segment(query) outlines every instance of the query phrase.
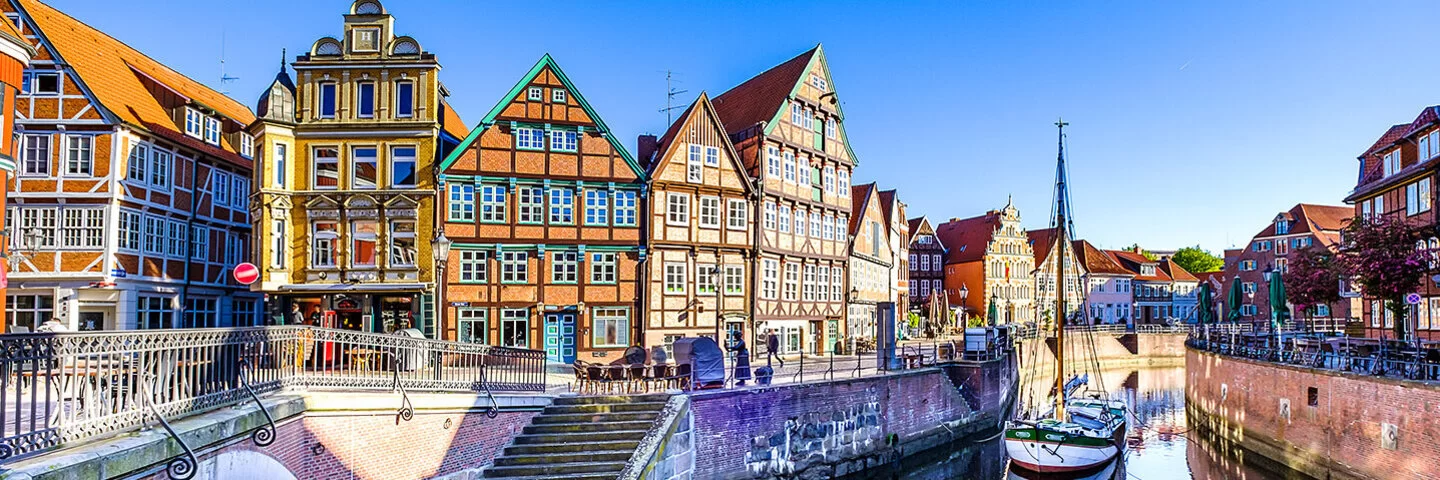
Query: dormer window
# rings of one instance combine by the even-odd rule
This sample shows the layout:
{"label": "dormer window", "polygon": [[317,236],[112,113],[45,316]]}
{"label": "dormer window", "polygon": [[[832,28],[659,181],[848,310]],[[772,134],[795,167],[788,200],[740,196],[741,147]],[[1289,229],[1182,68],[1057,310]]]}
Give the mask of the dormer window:
{"label": "dormer window", "polygon": [[543,89],[540,87],[529,87],[527,95],[528,100],[533,101],[543,101]]}
{"label": "dormer window", "polygon": [[552,89],[552,102],[562,104],[567,102],[567,92],[563,89]]}
{"label": "dormer window", "polygon": [[359,52],[377,52],[379,49],[379,28],[356,28],[352,30],[352,51]]}
{"label": "dormer window", "polygon": [[240,141],[239,154],[245,158],[253,158],[253,148],[254,137],[247,133],[242,132],[240,135]]}
{"label": "dormer window", "polygon": [[1276,235],[1283,235],[1288,234],[1290,226],[1290,221],[1283,219],[1276,219],[1275,225]]}
{"label": "dormer window", "polygon": [[1399,148],[1383,156],[1384,163],[1383,176],[1387,177],[1397,172],[1401,169],[1401,153]]}
{"label": "dormer window", "polygon": [[185,133],[190,136],[201,139],[202,135],[204,117],[200,112],[192,108],[185,107]]}
{"label": "dormer window", "polygon": [[1142,275],[1147,276],[1155,276],[1155,266],[1151,265],[1143,265],[1141,268]]}
{"label": "dormer window", "polygon": [[361,118],[373,118],[375,111],[375,82],[362,82],[357,85],[357,115]]}
{"label": "dormer window", "polygon": [[205,117],[204,139],[208,143],[215,145],[219,145],[221,132],[220,121],[212,117]]}

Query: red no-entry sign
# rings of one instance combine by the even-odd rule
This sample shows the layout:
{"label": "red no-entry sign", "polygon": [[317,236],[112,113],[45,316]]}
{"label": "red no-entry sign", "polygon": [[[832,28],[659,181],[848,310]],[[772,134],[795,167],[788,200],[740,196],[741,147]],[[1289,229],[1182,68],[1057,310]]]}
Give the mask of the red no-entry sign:
{"label": "red no-entry sign", "polygon": [[252,284],[259,279],[260,272],[257,266],[248,262],[244,262],[235,266],[232,272],[233,276],[237,282],[246,285]]}

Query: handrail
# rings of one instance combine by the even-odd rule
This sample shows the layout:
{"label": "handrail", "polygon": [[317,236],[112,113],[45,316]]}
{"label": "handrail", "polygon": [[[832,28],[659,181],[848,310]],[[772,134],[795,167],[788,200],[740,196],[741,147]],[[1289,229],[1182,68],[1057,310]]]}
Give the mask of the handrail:
{"label": "handrail", "polygon": [[198,471],[198,460],[193,450],[174,430],[164,416],[156,408],[152,398],[155,394],[153,375],[147,373],[141,376],[141,384],[145,391],[140,397],[144,399],[149,411],[159,422],[174,441],[180,445],[185,452],[184,456],[179,456],[168,462],[166,470],[172,480],[186,480],[192,478]]}
{"label": "handrail", "polygon": [[258,447],[264,447],[273,443],[276,437],[277,428],[273,418],[265,407],[252,387],[248,377],[248,370],[254,366],[247,359],[240,359],[240,367],[238,370],[240,383],[249,395],[254,401],[267,420],[267,424],[255,429],[251,436],[252,442]]}
{"label": "handrail", "polygon": [[[1329,339],[1307,332],[1282,330],[1275,333],[1259,335],[1210,330],[1196,330],[1186,341],[1187,347],[1217,354],[1260,361],[1326,370],[1422,381],[1440,380],[1440,353],[1432,348],[1416,348],[1411,345],[1391,344],[1387,342],[1350,341],[1349,337],[1333,337]],[[1320,341],[1296,341],[1297,339],[1322,340],[1329,345],[1322,345]]]}

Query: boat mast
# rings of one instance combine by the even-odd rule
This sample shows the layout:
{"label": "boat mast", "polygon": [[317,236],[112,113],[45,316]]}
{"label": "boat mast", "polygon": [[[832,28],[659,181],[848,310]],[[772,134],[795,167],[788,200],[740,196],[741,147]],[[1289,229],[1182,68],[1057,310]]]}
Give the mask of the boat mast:
{"label": "boat mast", "polygon": [[1066,292],[1065,267],[1065,247],[1068,240],[1069,221],[1068,194],[1066,183],[1063,128],[1069,124],[1060,119],[1055,124],[1059,130],[1058,137],[1057,173],[1055,191],[1055,210],[1052,214],[1052,226],[1055,232],[1052,249],[1055,253],[1056,283],[1056,355],[1056,393],[1055,420],[1065,421],[1066,379],[1064,373],[1065,349],[1064,342],[1066,313],[1065,296]]}

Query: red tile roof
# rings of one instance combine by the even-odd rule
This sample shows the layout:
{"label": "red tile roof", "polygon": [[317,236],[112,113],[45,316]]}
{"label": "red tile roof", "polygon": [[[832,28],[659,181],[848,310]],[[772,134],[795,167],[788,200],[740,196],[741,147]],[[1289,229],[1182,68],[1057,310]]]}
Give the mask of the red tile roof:
{"label": "red tile roof", "polygon": [[1001,226],[1000,211],[992,211],[984,215],[963,219],[953,219],[940,225],[935,229],[937,237],[946,248],[945,264],[952,264],[978,261],[984,258],[988,246],[995,232]]}
{"label": "red tile roof", "polygon": [[[1135,280],[1148,281],[1171,281],[1171,277],[1163,269],[1159,268],[1159,261],[1149,259],[1138,253],[1128,251],[1106,250],[1104,252],[1130,273],[1135,276]],[[1152,264],[1156,266],[1155,275],[1143,275],[1141,266],[1145,264]]]}
{"label": "red tile roof", "polygon": [[1079,261],[1086,271],[1093,274],[1116,275],[1128,275],[1132,273],[1123,267],[1111,257],[1085,240],[1076,240],[1073,244]]}
{"label": "red tile roof", "polygon": [[751,127],[760,122],[769,122],[783,108],[787,99],[797,84],[801,81],[812,58],[819,50],[819,45],[750,79],[714,98],[713,103],[718,115],[726,126],[728,131],[733,134]]}
{"label": "red tile roof", "polygon": [[1403,182],[1409,181],[1411,174],[1434,167],[1440,163],[1440,157],[1418,161],[1402,168],[1387,177],[1383,177],[1383,157],[1378,153],[1406,140],[1404,139],[1422,131],[1440,121],[1440,106],[1430,106],[1424,108],[1411,123],[1393,125],[1373,144],[1357,157],[1361,163],[1359,177],[1355,188],[1345,201],[1352,202],[1360,196]]}
{"label": "red tile roof", "polygon": [[447,133],[457,138],[462,140],[468,136],[469,132],[461,118],[448,101],[442,98],[441,103],[442,112],[441,119],[441,128]]}
{"label": "red tile roof", "polygon": [[879,195],[880,205],[887,228],[891,228],[894,211],[896,207],[895,198],[896,191],[892,188],[891,190],[879,191]]}
{"label": "red tile roof", "polygon": [[[151,79],[179,96],[212,110],[242,128],[255,120],[253,113],[242,104],[166,66],[108,35],[37,0],[16,0],[57,54],[81,79],[104,108],[123,122],[136,127],[157,132],[173,133],[179,129],[169,111],[145,85]],[[222,137],[221,149],[206,145],[199,149],[212,153],[248,168],[252,163],[236,154],[237,148]]]}
{"label": "red tile roof", "polygon": [[1050,250],[1053,245],[1056,233],[1056,229],[1052,228],[1044,228],[1046,229],[1028,230],[1027,234],[1034,256],[1036,269],[1043,264],[1048,255]]}
{"label": "red tile roof", "polygon": [[848,230],[852,241],[856,235],[858,227],[864,216],[867,203],[871,200],[871,193],[875,190],[876,184],[872,182],[867,184],[851,185],[851,191],[852,209],[849,218]]}
{"label": "red tile roof", "polygon": [[1181,266],[1173,262],[1167,258],[1160,261],[1160,268],[1175,281],[1198,282],[1196,277]]}
{"label": "red tile roof", "polygon": [[[1332,206],[1308,204],[1297,204],[1288,211],[1278,214],[1289,218],[1292,224],[1287,235],[1310,233],[1337,232],[1353,217],[1354,211],[1352,207],[1344,206]],[[1272,220],[1256,237],[1267,237],[1276,236],[1275,225]]]}

